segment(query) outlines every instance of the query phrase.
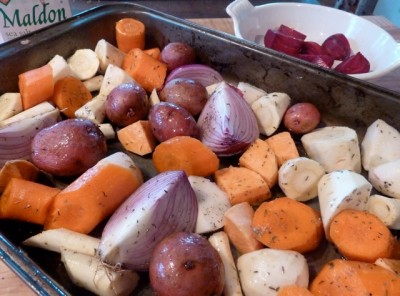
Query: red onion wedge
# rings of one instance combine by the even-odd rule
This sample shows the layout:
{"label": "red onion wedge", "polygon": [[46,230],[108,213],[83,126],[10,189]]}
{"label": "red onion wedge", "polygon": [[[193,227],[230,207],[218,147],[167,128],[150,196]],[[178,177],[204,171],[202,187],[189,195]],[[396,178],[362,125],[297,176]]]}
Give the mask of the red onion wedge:
{"label": "red onion wedge", "polygon": [[231,156],[242,152],[253,142],[259,137],[259,131],[257,121],[255,116],[250,106],[245,100],[241,92],[234,87],[225,82],[221,82],[211,96],[199,116],[197,124],[200,130],[201,141],[219,156]]}
{"label": "red onion wedge", "polygon": [[31,154],[31,142],[35,135],[42,129],[50,126],[56,123],[59,119],[60,111],[49,103],[45,102],[20,113],[2,122],[0,126],[0,168],[9,160],[18,159],[26,159],[30,160]]}
{"label": "red onion wedge", "polygon": [[176,68],[170,72],[166,79],[165,84],[171,80],[178,78],[186,78],[194,80],[200,83],[206,87],[219,82],[223,81],[223,78],[219,72],[212,68],[206,65],[202,64],[191,64],[187,65],[184,65],[180,67]]}
{"label": "red onion wedge", "polygon": [[144,271],[148,270],[150,260],[154,247],[165,237],[174,232],[182,231],[193,232],[195,228],[198,212],[198,205],[195,193],[191,186],[187,176],[183,171],[169,171],[159,174],[147,181],[140,187],[120,206],[107,223],[103,231],[99,248],[99,254],[102,261],[113,266],[121,266],[128,269],[139,271]]}
{"label": "red onion wedge", "polygon": [[357,52],[357,53],[349,57],[335,67],[335,71],[346,74],[355,74],[368,73],[370,70],[370,64],[368,60],[359,52]]}

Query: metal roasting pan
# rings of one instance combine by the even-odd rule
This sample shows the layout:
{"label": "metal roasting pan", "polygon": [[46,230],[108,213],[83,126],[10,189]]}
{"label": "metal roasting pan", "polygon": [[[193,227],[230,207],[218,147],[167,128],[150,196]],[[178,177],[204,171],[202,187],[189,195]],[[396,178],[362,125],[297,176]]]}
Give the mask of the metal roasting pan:
{"label": "metal roasting pan", "polygon": [[[116,21],[124,17],[135,17],[146,24],[146,47],[157,46],[161,48],[170,41],[184,41],[192,45],[196,50],[199,62],[209,65],[219,71],[230,81],[246,81],[269,92],[287,92],[294,101],[308,101],[314,103],[322,111],[322,125],[345,125],[356,129],[361,140],[368,125],[379,117],[400,130],[400,93],[393,92],[341,74],[335,73],[264,48],[247,41],[238,39],[231,35],[209,29],[193,23],[133,3],[119,3],[105,5],[86,11],[60,23],[0,45],[0,93],[17,91],[18,74],[30,69],[44,65],[56,54],[69,58],[79,48],[94,48],[98,40],[103,38],[115,44],[114,28]],[[91,293],[75,286],[69,279],[58,254],[38,249],[21,246],[23,240],[43,230],[39,226],[15,221],[0,220],[0,258],[11,268],[36,292],[41,295],[91,295]],[[327,260],[338,256],[333,247],[325,242],[319,249],[306,256],[310,264],[310,272],[311,278]],[[130,154],[141,168],[146,179],[155,174],[150,157],[142,158]],[[135,291],[134,295],[151,295],[146,275],[142,275],[140,285]],[[110,153],[122,149],[116,142],[110,145]],[[223,164],[235,163],[236,159],[224,159]],[[92,234],[100,236],[102,224]],[[317,202],[312,200],[311,205],[316,206]]]}

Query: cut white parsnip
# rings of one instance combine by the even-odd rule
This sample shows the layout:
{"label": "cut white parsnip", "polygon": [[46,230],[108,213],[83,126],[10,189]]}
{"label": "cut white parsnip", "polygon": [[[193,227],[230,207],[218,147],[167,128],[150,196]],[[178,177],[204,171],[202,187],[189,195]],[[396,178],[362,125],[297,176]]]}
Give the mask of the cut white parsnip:
{"label": "cut white parsnip", "polygon": [[221,82],[217,82],[217,83],[212,84],[206,87],[207,92],[210,97],[211,95],[218,87]]}
{"label": "cut white parsnip", "polygon": [[244,82],[239,82],[237,86],[238,89],[241,90],[245,99],[249,104],[250,105],[258,99],[263,96],[267,95],[267,92],[263,90],[248,83]]}
{"label": "cut white parsnip", "polygon": [[0,122],[0,127],[8,125],[14,122],[22,121],[43,114],[54,111],[56,108],[51,104],[47,102],[43,102],[19,113]]}
{"label": "cut white parsnip", "polygon": [[113,89],[117,86],[123,83],[133,82],[134,81],[132,77],[126,72],[122,69],[112,64],[109,64],[104,75],[103,81],[100,90],[100,94],[107,96],[111,91]]}
{"label": "cut white parsnip", "polygon": [[86,88],[91,92],[99,91],[101,87],[104,77],[103,75],[98,75],[84,81],[83,83]]}
{"label": "cut white parsnip", "polygon": [[139,279],[138,273],[130,270],[114,269],[104,264],[96,257],[64,249],[61,252],[61,260],[64,264],[68,275],[73,283],[97,295],[104,296],[121,296],[130,295],[138,285]]}
{"label": "cut white parsnip", "polygon": [[261,97],[254,101],[251,105],[251,107],[257,119],[258,124],[260,132],[261,133],[268,136],[272,135],[278,128],[288,107],[290,106],[291,98],[285,93],[280,93],[274,92]]}
{"label": "cut white parsnip", "polygon": [[206,233],[218,230],[224,226],[223,219],[225,213],[231,206],[229,199],[226,193],[215,183],[206,178],[198,176],[189,176],[189,181],[196,195],[198,203],[198,215],[195,230],[196,233]]}
{"label": "cut white parsnip", "polygon": [[368,173],[368,178],[371,183],[376,190],[385,195],[396,198],[400,199],[400,159],[389,162],[375,166],[370,169]]}
{"label": "cut white parsnip", "polygon": [[53,75],[53,81],[55,82],[61,79],[62,78],[69,76],[74,76],[74,74],[68,64],[64,57],[63,57],[59,55],[56,55],[47,63],[51,66]]}
{"label": "cut white parsnip", "polygon": [[318,197],[321,215],[326,237],[328,238],[330,224],[334,216],[344,209],[366,210],[367,203],[372,189],[372,186],[365,177],[355,172],[348,170],[339,170],[328,173],[322,176],[318,183]]}
{"label": "cut white parsnip", "polygon": [[325,169],[317,161],[304,157],[287,160],[279,169],[278,174],[279,186],[285,194],[288,197],[302,202],[310,200],[318,196],[318,183],[320,179],[325,173]]}
{"label": "cut white parsnip", "polygon": [[254,251],[240,256],[237,261],[237,267],[239,274],[240,280],[244,295],[259,296],[276,296],[281,286],[295,285],[307,287],[309,283],[309,271],[307,262],[305,258],[302,254],[295,251],[287,250],[281,250],[265,248],[260,250]]}
{"label": "cut white parsnip", "polygon": [[373,167],[381,164],[400,159],[400,132],[391,126],[381,119],[378,119],[370,125],[367,130],[363,140],[361,143],[361,148],[362,164],[364,169],[368,171]]}
{"label": "cut white parsnip", "polygon": [[20,93],[13,93],[9,92],[11,93],[4,93],[4,94],[0,96],[0,122],[13,116],[23,111],[22,101]]}
{"label": "cut white parsnip", "polygon": [[100,240],[97,238],[67,229],[63,228],[56,229],[52,229],[43,231],[23,241],[23,245],[41,248],[47,250],[59,253],[61,253],[61,250],[65,249],[83,254],[94,256],[96,255]]}
{"label": "cut white parsnip", "polygon": [[88,102],[84,105],[75,111],[75,117],[77,118],[81,118],[88,119],[92,121],[97,124],[102,124],[106,116],[105,109],[105,102],[107,98],[107,96],[102,94],[99,94],[93,98]]}
{"label": "cut white parsnip", "polygon": [[96,45],[95,49],[95,53],[96,53],[100,63],[99,68],[99,72],[104,74],[109,64],[112,64],[118,67],[122,67],[122,63],[125,56],[125,53],[104,39],[100,39]]}
{"label": "cut white parsnip", "polygon": [[364,169],[368,170],[372,167],[378,165],[395,160],[400,159],[400,134],[398,130],[391,126],[381,119],[378,119],[370,125],[367,130],[364,138],[361,144],[363,165]]}
{"label": "cut white parsnip", "polygon": [[149,97],[150,105],[153,106],[159,103],[160,103],[160,99],[157,92],[157,89],[153,89],[153,90],[150,95]]}
{"label": "cut white parsnip", "polygon": [[324,167],[326,172],[331,172],[337,170],[350,170],[360,174],[361,170],[361,155],[358,138],[356,131],[348,127],[340,126],[330,126],[317,129],[311,132],[306,134],[301,137],[301,142],[308,156],[318,162]]}
{"label": "cut white parsnip", "polygon": [[100,129],[102,133],[103,133],[107,140],[115,139],[116,135],[115,131],[113,127],[110,123],[101,123],[103,124],[99,124],[98,126]]}
{"label": "cut white parsnip", "polygon": [[100,63],[99,59],[94,51],[90,49],[79,49],[74,52],[74,54],[66,60],[74,76],[81,80],[87,80],[95,76],[98,71]]}
{"label": "cut white parsnip", "polygon": [[367,211],[381,219],[388,228],[396,230],[400,230],[400,199],[396,199],[376,194],[370,196],[367,205]]}
{"label": "cut white parsnip", "polygon": [[209,241],[214,248],[219,254],[223,263],[225,271],[225,284],[223,294],[225,296],[239,296],[243,295],[241,288],[238,274],[235,262],[232,253],[230,244],[229,239],[227,235],[224,231],[220,231],[213,234],[209,237]]}

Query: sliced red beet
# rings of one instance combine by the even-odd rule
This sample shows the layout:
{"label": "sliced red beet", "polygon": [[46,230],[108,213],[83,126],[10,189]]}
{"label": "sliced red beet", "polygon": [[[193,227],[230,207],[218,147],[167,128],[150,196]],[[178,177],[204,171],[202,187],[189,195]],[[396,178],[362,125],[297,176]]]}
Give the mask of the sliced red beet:
{"label": "sliced red beet", "polygon": [[370,64],[367,58],[359,52],[357,52],[357,53],[349,57],[335,67],[335,70],[341,73],[348,74],[355,74],[368,73],[370,70]]}
{"label": "sliced red beet", "polygon": [[345,35],[341,33],[337,33],[330,36],[322,43],[322,48],[324,52],[331,56],[336,60],[340,60],[342,61],[346,59],[350,56],[351,52],[351,50],[349,42]]}
{"label": "sliced red beet", "polygon": [[321,45],[316,42],[312,41],[304,41],[301,51],[301,54],[314,55],[321,55],[326,54],[323,49]]}
{"label": "sliced red beet", "polygon": [[312,54],[299,54],[298,56],[299,58],[307,61],[322,67],[327,68],[331,68],[334,62],[334,60],[331,56],[324,54],[318,55],[317,53],[316,55]]}
{"label": "sliced red beet", "polygon": [[304,41],[306,39],[306,35],[294,29],[282,24],[277,30],[285,35],[290,36],[294,38],[299,39]]}
{"label": "sliced red beet", "polygon": [[264,37],[264,44],[267,48],[271,48],[280,52],[294,56],[297,56],[301,49],[304,41],[300,39],[290,36],[284,34],[276,30],[268,29]]}

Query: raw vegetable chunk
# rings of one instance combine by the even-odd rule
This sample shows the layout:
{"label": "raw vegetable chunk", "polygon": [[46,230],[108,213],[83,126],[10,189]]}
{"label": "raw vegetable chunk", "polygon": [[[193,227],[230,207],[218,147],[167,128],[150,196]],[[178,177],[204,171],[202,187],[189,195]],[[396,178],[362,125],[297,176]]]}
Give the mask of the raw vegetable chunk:
{"label": "raw vegetable chunk", "polygon": [[335,170],[351,170],[357,173],[361,173],[361,154],[357,135],[356,131],[348,127],[340,126],[330,126],[326,127],[320,128],[302,136],[301,141],[308,156],[318,162],[325,168],[326,172],[331,172]]}
{"label": "raw vegetable chunk", "polygon": [[184,170],[188,176],[192,175],[206,177],[211,175],[219,168],[219,160],[215,153],[213,152],[198,139],[187,136],[176,136],[163,142],[157,146],[153,153],[153,162],[158,172],[164,172],[170,170]]}
{"label": "raw vegetable chunk", "polygon": [[369,170],[368,179],[376,190],[387,196],[400,199],[400,182],[398,182],[400,177],[400,159],[398,159],[393,161],[384,163],[373,167]]}
{"label": "raw vegetable chunk", "polygon": [[237,266],[244,295],[259,296],[275,296],[281,287],[294,284],[304,287],[308,287],[309,277],[309,272],[307,262],[304,256],[298,252],[287,250],[266,249],[254,251],[240,256],[237,261]]}
{"label": "raw vegetable chunk", "polygon": [[218,230],[224,226],[224,215],[231,206],[229,199],[226,193],[213,182],[204,177],[198,176],[189,176],[189,181],[196,195],[198,206],[198,213],[195,231],[197,233],[209,233]]}
{"label": "raw vegetable chunk", "polygon": [[267,142],[260,139],[256,139],[256,141],[251,144],[241,156],[239,159],[239,166],[245,167],[254,171],[260,174],[266,182],[271,189],[278,181],[278,165],[277,160],[275,154]]}
{"label": "raw vegetable chunk", "polygon": [[400,277],[388,270],[384,268],[371,263],[338,259],[334,259],[324,265],[322,269],[317,275],[310,285],[310,290],[314,296],[319,296],[326,295],[339,296],[372,295],[399,296],[400,287]]}
{"label": "raw vegetable chunk", "polygon": [[274,152],[277,159],[278,167],[282,166],[287,160],[297,158],[299,157],[299,152],[293,139],[290,133],[286,131],[272,135],[265,140]]}
{"label": "raw vegetable chunk", "polygon": [[126,53],[130,50],[134,48],[145,49],[145,25],[140,21],[136,19],[130,18],[122,18],[117,22],[115,27],[117,46],[121,51]]}
{"label": "raw vegetable chunk", "polygon": [[[49,214],[44,225],[45,229],[65,228],[85,234],[90,232],[104,219],[113,213],[123,201],[139,187],[143,182],[141,171],[135,164],[129,156],[121,152],[117,152],[101,160],[94,166],[84,173],[59,193],[53,203],[50,209]],[[112,182],[110,182],[110,176],[114,176]]]}
{"label": "raw vegetable chunk", "polygon": [[320,179],[325,173],[324,169],[317,161],[304,157],[299,157],[286,161],[279,169],[278,174],[279,186],[285,194],[288,197],[302,202],[310,200],[318,196],[318,183]]}
{"label": "raw vegetable chunk", "polygon": [[149,121],[145,120],[139,120],[117,131],[117,135],[119,140],[124,148],[129,151],[142,156],[153,152],[156,146],[156,140],[152,133]]}
{"label": "raw vegetable chunk", "polygon": [[261,97],[254,101],[251,105],[251,107],[257,119],[258,124],[260,132],[261,133],[268,136],[272,135],[278,128],[291,101],[291,99],[286,93],[282,93],[274,92]]}
{"label": "raw vegetable chunk", "polygon": [[270,198],[271,197],[271,193],[267,183],[264,180],[259,174],[245,167],[238,167],[230,166],[217,170],[214,175],[215,179],[218,186],[227,193],[231,203],[233,205],[243,202],[247,202],[251,205],[257,205]]}
{"label": "raw vegetable chunk", "polygon": [[334,216],[344,209],[348,209],[365,210],[373,186],[360,174],[346,170],[341,171],[335,171],[322,176],[318,184],[318,197],[322,220],[327,238],[329,239],[329,227]]}
{"label": "raw vegetable chunk", "polygon": [[55,197],[61,191],[59,188],[55,188],[31,181],[18,178],[11,178],[6,187],[0,199],[0,217],[5,218],[14,219],[27,222],[43,225],[47,218],[48,212]]}
{"label": "raw vegetable chunk", "polygon": [[376,119],[368,128],[361,144],[361,148],[362,164],[364,169],[368,171],[375,166],[385,163],[400,159],[400,132],[391,126],[381,119]]}
{"label": "raw vegetable chunk", "polygon": [[283,197],[262,203],[256,210],[252,222],[252,226],[256,239],[270,248],[296,251],[300,253],[304,253],[316,249],[322,241],[324,234],[320,213],[316,210],[305,204],[286,197]]}
{"label": "raw vegetable chunk", "polygon": [[329,231],[329,235],[332,241],[338,249],[341,254],[350,260],[354,260],[373,263],[379,258],[391,258],[395,255],[396,239],[391,233],[384,223],[376,216],[365,211],[346,209],[337,214],[333,219]]}
{"label": "raw vegetable chunk", "polygon": [[235,205],[230,208],[225,212],[223,220],[224,224],[224,230],[228,237],[231,243],[236,249],[240,254],[248,253],[265,247],[256,238],[252,228],[252,222],[254,215],[254,210],[252,206],[247,202],[243,202]]}
{"label": "raw vegetable chunk", "polygon": [[9,181],[13,178],[18,178],[30,181],[36,181],[39,175],[39,169],[31,162],[27,160],[19,159],[14,160],[10,160],[6,162],[0,171],[0,194],[3,192]]}
{"label": "raw vegetable chunk", "polygon": [[382,220],[382,221],[387,227],[391,229],[400,230],[400,199],[393,198],[376,194],[371,195],[368,201],[366,210],[370,213],[373,214]]}
{"label": "raw vegetable chunk", "polygon": [[122,68],[149,93],[155,88],[160,90],[163,85],[167,74],[167,65],[159,60],[147,54],[142,50],[138,48],[134,48],[128,52],[124,59]]}
{"label": "raw vegetable chunk", "polygon": [[22,100],[22,103],[24,110],[28,109],[32,107],[50,99],[53,94],[54,86],[53,74],[51,66],[48,64],[44,65],[44,66],[30,70],[20,74],[18,77],[18,85]]}

